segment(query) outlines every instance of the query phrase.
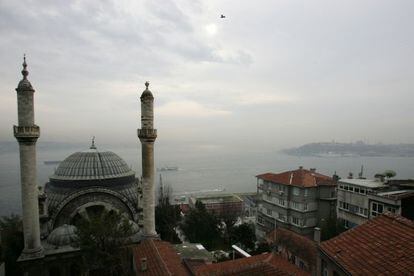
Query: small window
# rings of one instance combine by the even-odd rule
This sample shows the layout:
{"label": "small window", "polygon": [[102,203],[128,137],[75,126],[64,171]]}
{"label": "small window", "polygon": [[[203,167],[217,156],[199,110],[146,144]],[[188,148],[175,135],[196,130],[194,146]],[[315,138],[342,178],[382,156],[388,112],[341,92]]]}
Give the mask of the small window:
{"label": "small window", "polygon": [[267,209],[267,215],[272,216],[272,210],[271,209]]}
{"label": "small window", "polygon": [[293,195],[294,195],[298,196],[300,193],[300,189],[296,187],[293,187]]}
{"label": "small window", "polygon": [[305,211],[308,210],[308,206],[307,203],[304,203],[303,206],[303,208]]}
{"label": "small window", "polygon": [[354,191],[354,187],[350,186],[349,189],[349,191],[353,192]]}
{"label": "small window", "polygon": [[354,191],[356,192],[354,193],[359,193],[360,191],[361,190],[357,187],[355,187]]}
{"label": "small window", "polygon": [[308,189],[304,189],[304,195],[305,197],[309,195],[309,190]]}

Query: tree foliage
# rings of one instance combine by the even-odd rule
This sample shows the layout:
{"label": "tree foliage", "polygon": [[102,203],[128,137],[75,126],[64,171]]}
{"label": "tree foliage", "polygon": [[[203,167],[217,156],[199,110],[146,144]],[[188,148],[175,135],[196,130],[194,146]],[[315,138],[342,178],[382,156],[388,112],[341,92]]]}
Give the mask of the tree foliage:
{"label": "tree foliage", "polygon": [[5,267],[6,275],[21,275],[21,273],[16,262],[22,251],[24,247],[24,239],[22,229],[22,223],[21,218],[17,215],[13,215],[8,216],[4,216],[0,218],[0,223],[1,243],[0,247],[1,251],[1,255],[0,259],[5,262]]}
{"label": "tree foliage", "polygon": [[95,270],[101,275],[129,275],[129,262],[131,255],[129,248],[125,245],[129,242],[129,238],[133,233],[132,227],[128,219],[117,212],[104,210],[100,213],[90,214],[88,219],[82,219],[77,224],[77,232],[79,245],[83,253],[84,265],[90,270]]}
{"label": "tree foliage", "polygon": [[180,243],[181,241],[178,236],[175,230],[179,223],[181,219],[181,212],[179,206],[170,204],[170,200],[171,190],[169,186],[163,187],[162,182],[159,190],[158,203],[155,209],[155,215],[156,231],[160,236],[162,240],[168,241],[172,243]]}
{"label": "tree foliage", "polygon": [[219,225],[220,222],[215,215],[208,212],[207,211],[204,205],[201,201],[196,201],[195,208],[191,208],[180,227],[189,241],[201,243],[208,250],[216,249],[214,248],[221,243],[220,240],[221,239]]}
{"label": "tree foliage", "polygon": [[231,236],[231,243],[234,244],[238,244],[244,249],[248,251],[250,251],[254,250],[255,246],[256,239],[254,225],[250,223],[244,223],[239,225],[232,228],[230,236]]}

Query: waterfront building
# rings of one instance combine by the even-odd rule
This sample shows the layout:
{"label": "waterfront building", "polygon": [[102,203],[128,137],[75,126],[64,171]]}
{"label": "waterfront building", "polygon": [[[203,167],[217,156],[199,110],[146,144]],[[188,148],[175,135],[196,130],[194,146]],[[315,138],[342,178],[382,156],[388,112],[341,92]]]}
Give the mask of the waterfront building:
{"label": "waterfront building", "polygon": [[329,276],[350,275],[412,275],[414,272],[414,256],[412,253],[414,249],[414,222],[395,214],[387,213],[370,220],[327,241],[321,243],[319,247],[317,266],[318,271],[317,275]]}
{"label": "waterfront building", "polygon": [[256,234],[258,238],[264,238],[267,233],[278,227],[289,229],[301,235],[313,237],[314,228],[331,218],[335,217],[336,207],[336,179],[319,173],[314,169],[307,170],[300,166],[299,169],[280,173],[269,173],[261,174],[256,176],[257,180],[258,206],[256,225]]}
{"label": "waterfront building", "polygon": [[205,206],[208,212],[214,213],[219,216],[231,216],[238,217],[242,215],[243,211],[243,201],[238,195],[232,194],[215,194],[211,195],[205,195],[191,196],[189,199],[189,208],[195,208],[196,202],[201,201]]}
{"label": "waterfront building", "polygon": [[338,191],[337,216],[344,224],[345,228],[351,228],[361,224],[385,212],[389,212],[401,215],[410,219],[414,219],[414,191],[407,181],[390,181],[384,182],[384,179],[355,179],[350,178],[346,179],[342,179],[338,181]]}

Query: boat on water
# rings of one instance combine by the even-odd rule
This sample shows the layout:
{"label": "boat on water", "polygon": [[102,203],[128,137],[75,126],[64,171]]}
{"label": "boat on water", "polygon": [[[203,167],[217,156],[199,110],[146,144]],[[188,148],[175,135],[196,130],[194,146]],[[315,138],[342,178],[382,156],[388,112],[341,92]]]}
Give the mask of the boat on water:
{"label": "boat on water", "polygon": [[157,168],[157,171],[178,171],[179,169],[178,167],[174,166],[163,166],[165,167]]}
{"label": "boat on water", "polygon": [[44,164],[47,165],[55,165],[60,163],[62,161],[51,160],[53,161],[44,161]]}

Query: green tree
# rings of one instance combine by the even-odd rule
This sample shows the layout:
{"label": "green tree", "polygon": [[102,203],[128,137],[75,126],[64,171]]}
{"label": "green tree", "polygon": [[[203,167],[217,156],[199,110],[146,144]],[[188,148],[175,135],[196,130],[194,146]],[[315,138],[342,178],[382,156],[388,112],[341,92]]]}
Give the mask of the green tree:
{"label": "green tree", "polygon": [[24,247],[24,239],[22,229],[22,222],[19,216],[13,214],[9,216],[4,216],[0,218],[0,223],[1,243],[0,247],[1,251],[1,260],[5,262],[5,269],[6,275],[21,275],[21,273],[16,262],[22,251]]}
{"label": "green tree", "polygon": [[231,243],[234,244],[240,244],[242,248],[248,251],[251,251],[255,249],[255,245],[256,239],[254,225],[250,223],[244,223],[233,227],[230,236],[231,234]]}
{"label": "green tree", "polygon": [[77,225],[78,244],[83,253],[82,255],[85,267],[92,271],[91,275],[130,275],[130,266],[131,254],[130,249],[126,246],[130,240],[130,238],[133,233],[132,227],[128,219],[119,213],[114,211],[109,211],[104,210],[101,212],[93,214],[89,214],[89,219],[83,219],[78,221]]}
{"label": "green tree", "polygon": [[155,209],[155,217],[156,231],[160,236],[162,240],[168,241],[172,243],[182,243],[178,236],[175,230],[179,223],[181,219],[181,213],[180,209],[178,205],[171,205],[170,200],[171,190],[169,186],[165,187],[161,184],[159,190],[158,203]]}
{"label": "green tree", "polygon": [[384,175],[389,179],[396,176],[396,172],[392,170],[387,170],[383,172],[383,176]]}
{"label": "green tree", "polygon": [[185,217],[180,227],[188,240],[191,242],[197,242],[202,244],[208,250],[215,249],[216,246],[221,244],[220,230],[218,226],[220,222],[214,214],[210,214],[206,209],[204,205],[201,201],[196,201],[195,208],[191,208],[188,213]]}

